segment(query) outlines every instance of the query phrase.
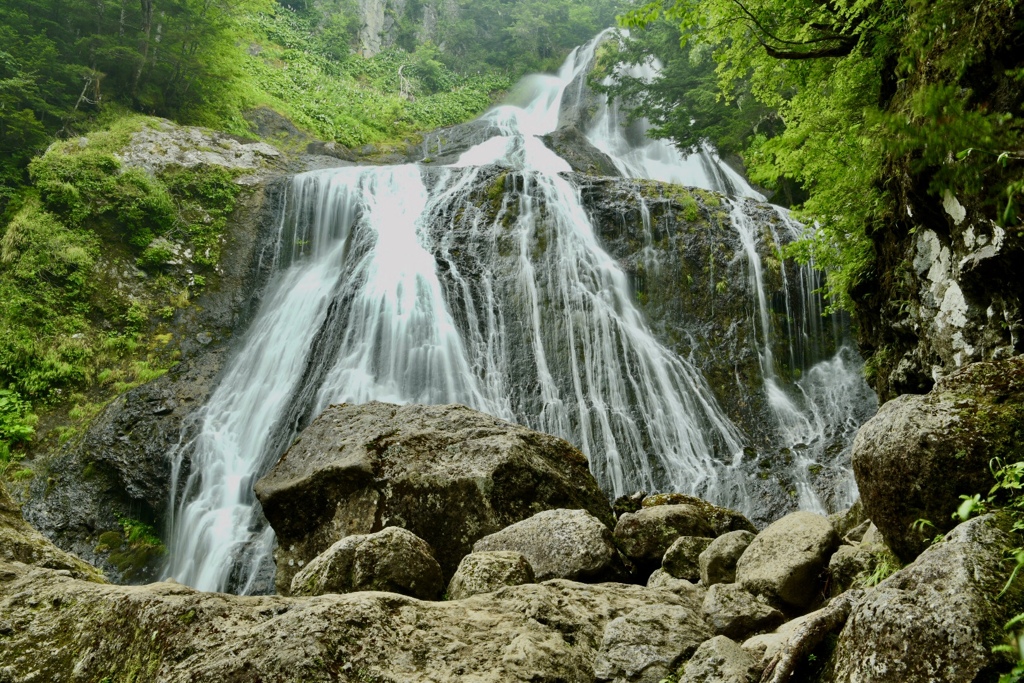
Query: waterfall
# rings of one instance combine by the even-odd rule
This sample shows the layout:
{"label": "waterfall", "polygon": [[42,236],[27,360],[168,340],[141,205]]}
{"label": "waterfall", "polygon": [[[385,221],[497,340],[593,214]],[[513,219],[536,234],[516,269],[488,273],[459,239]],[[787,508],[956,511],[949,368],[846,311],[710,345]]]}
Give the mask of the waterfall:
{"label": "waterfall", "polygon": [[[612,496],[643,489],[688,492],[749,512],[743,432],[728,418],[696,365],[659,342],[636,305],[626,273],[601,245],[568,165],[538,138],[558,127],[567,88],[582,82],[601,36],[572,53],[556,76],[532,77],[526,102],[496,107],[483,117],[495,133],[444,168],[415,165],[329,169],[294,176],[281,213],[273,276],[259,311],[191,432],[174,455],[174,491],[168,576],[203,590],[264,591],[274,538],[253,495],[252,484],[276,462],[302,428],[326,407],[337,402],[458,403],[568,439],[584,451],[600,484]],[[733,224],[745,242],[762,374],[782,442],[801,451],[795,469],[813,467],[825,445],[858,424],[859,361],[849,349],[812,366],[795,382],[778,374],[755,226],[747,220],[740,197],[762,198],[709,150],[686,159],[663,143],[627,144],[613,104],[599,111],[587,137],[631,177],[662,177],[731,193]],[[809,300],[791,317],[788,337],[815,336]],[[809,509],[824,509],[806,479],[800,481],[800,503]],[[492,210],[481,211],[479,197],[483,183],[494,183]],[[790,368],[810,342],[789,346]],[[776,215],[786,231],[796,228],[784,213]]]}

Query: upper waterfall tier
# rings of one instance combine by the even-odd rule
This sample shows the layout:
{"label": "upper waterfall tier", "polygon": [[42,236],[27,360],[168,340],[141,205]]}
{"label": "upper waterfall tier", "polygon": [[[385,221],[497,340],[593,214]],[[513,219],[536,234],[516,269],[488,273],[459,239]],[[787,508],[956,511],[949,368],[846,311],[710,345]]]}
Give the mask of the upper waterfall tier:
{"label": "upper waterfall tier", "polygon": [[[694,493],[764,521],[798,505],[820,511],[847,503],[853,494],[846,450],[854,429],[875,407],[839,319],[823,324],[814,272],[784,261],[779,250],[798,228],[781,209],[755,202],[760,196],[706,149],[696,163],[642,137],[634,144],[616,123],[616,107],[599,108],[584,133],[590,144],[601,149],[626,179],[595,178],[568,173],[570,165],[540,139],[573,115],[566,92],[578,103],[601,36],[572,53],[558,75],[528,78],[513,102],[497,107],[473,124],[476,137],[442,168],[419,165],[330,169],[293,177],[280,217],[274,276],[253,323],[200,416],[200,427],[176,452],[182,495],[174,507],[169,575],[202,589],[262,591],[273,542],[251,488],[317,413],[335,402],[459,403],[566,438],[584,451],[601,486],[612,496],[643,489]],[[728,193],[724,195],[650,182],[662,177]]]}

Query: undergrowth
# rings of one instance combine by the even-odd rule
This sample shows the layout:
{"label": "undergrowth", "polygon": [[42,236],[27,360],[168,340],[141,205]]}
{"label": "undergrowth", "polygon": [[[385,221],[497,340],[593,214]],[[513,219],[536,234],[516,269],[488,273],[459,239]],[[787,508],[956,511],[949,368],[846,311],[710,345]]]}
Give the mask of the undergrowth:
{"label": "undergrowth", "polygon": [[318,33],[305,16],[279,6],[273,13],[257,13],[241,20],[258,45],[244,63],[247,96],[252,104],[274,108],[320,139],[337,141],[349,147],[397,142],[423,131],[464,122],[483,112],[512,83],[508,75],[497,71],[458,75],[441,62],[437,48],[426,43],[411,53],[396,48],[368,58],[340,54],[317,37]]}
{"label": "undergrowth", "polygon": [[126,167],[117,154],[143,126],[157,125],[153,119],[111,108],[91,132],[54,144],[28,166],[32,184],[9,208],[9,219],[0,233],[0,468],[5,475],[18,474],[13,465],[24,456],[34,435],[35,413],[62,406],[71,422],[57,430],[62,441],[74,437],[111,397],[163,375],[179,357],[169,324],[178,309],[185,308],[216,272],[224,229],[242,188],[234,182],[237,172],[218,167],[168,168],[155,176],[139,168]]}

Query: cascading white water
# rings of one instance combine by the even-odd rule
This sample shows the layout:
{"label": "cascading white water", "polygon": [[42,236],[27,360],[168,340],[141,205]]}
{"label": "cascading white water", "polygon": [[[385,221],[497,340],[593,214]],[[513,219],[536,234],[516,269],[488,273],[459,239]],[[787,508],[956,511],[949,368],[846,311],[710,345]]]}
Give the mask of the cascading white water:
{"label": "cascading white water", "polygon": [[[800,508],[825,514],[828,510],[811,485],[809,472],[823,466],[825,450],[837,442],[849,442],[859,426],[865,405],[873,404],[873,397],[865,382],[855,352],[844,346],[832,357],[818,361],[816,353],[806,374],[791,384],[781,377],[773,350],[779,341],[773,338],[770,309],[758,242],[761,225],[755,223],[745,209],[743,200],[729,200],[731,224],[739,235],[746,259],[750,290],[756,305],[753,326],[756,349],[769,405],[781,443],[796,450],[792,471]],[[798,289],[803,310],[800,319],[807,325],[820,325],[821,315],[820,297],[812,264],[799,266],[801,285]],[[790,239],[799,238],[802,228],[781,207],[774,208]],[[857,495],[852,476],[847,476],[848,486],[835,492],[838,504],[851,504]],[[795,336],[791,328],[786,340],[791,371],[800,369],[804,363],[796,363]],[[792,297],[785,269],[781,269],[784,299],[788,308]],[[772,240],[777,246],[783,244],[783,239],[775,231]],[[791,324],[794,315],[787,310],[786,320]],[[804,337],[809,342],[813,337],[805,330]],[[790,384],[789,392],[783,384]]]}
{"label": "cascading white water", "polygon": [[[172,513],[169,576],[204,590],[259,590],[260,570],[268,565],[273,539],[252,492],[253,482],[277,460],[303,426],[332,402],[457,402],[570,439],[587,454],[597,480],[613,496],[639,489],[687,491],[743,510],[749,505],[740,468],[744,436],[724,414],[698,370],[656,340],[637,309],[625,273],[599,243],[576,186],[562,174],[570,167],[536,137],[556,129],[565,90],[592,65],[597,39],[573,52],[557,76],[532,77],[528,102],[497,107],[484,116],[498,134],[467,151],[449,168],[428,170],[419,166],[342,168],[302,174],[293,179],[280,227],[276,275],[243,344],[199,417],[195,435],[176,453],[174,491],[185,478]],[[838,370],[856,369],[855,356],[842,354],[805,374],[798,384],[802,399],[790,399],[777,380],[759,260],[751,232],[749,259],[761,333],[758,342],[767,392],[787,444],[809,444],[840,422],[845,387],[833,381]],[[626,138],[609,123],[618,114],[606,106],[587,136],[632,177],[661,176],[714,190],[727,178],[732,196],[760,197],[709,151],[694,165],[661,143],[627,147]],[[501,164],[519,191],[504,194],[496,217],[475,214],[470,197],[487,165]],[[476,215],[470,236],[455,237],[452,215]],[[808,507],[821,507],[808,486],[801,500]],[[472,272],[459,270],[471,251]]]}

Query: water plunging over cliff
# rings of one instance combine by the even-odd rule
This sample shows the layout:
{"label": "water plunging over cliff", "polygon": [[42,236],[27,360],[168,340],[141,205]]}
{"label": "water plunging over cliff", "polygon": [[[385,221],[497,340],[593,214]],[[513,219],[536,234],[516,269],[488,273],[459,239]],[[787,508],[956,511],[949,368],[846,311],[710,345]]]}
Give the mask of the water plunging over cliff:
{"label": "water plunging over cliff", "polygon": [[[295,176],[280,221],[274,276],[256,318],[201,415],[196,437],[178,450],[174,476],[185,478],[173,512],[169,575],[203,590],[260,591],[274,541],[252,493],[252,483],[276,462],[301,428],[332,402],[459,403],[566,438],[586,452],[596,478],[611,496],[640,489],[685,491],[749,512],[750,463],[743,462],[748,439],[723,409],[695,360],[675,352],[659,339],[641,313],[625,269],[603,248],[570,167],[537,137],[555,130],[564,114],[565,93],[592,65],[596,40],[572,53],[557,76],[533,77],[531,98],[521,106],[504,105],[484,115],[497,134],[465,152],[456,163],[439,169],[416,165],[332,169]],[[632,147],[616,130],[614,105],[600,112],[587,136],[633,178],[671,171],[674,181],[732,192],[731,222],[743,240],[763,386],[780,444],[800,449],[792,469],[803,507],[823,508],[804,474],[858,422],[864,400],[856,355],[844,351],[822,363],[822,350],[808,351],[820,336],[820,309],[786,317],[803,327],[787,330],[789,376],[779,372],[758,243],[761,224],[750,222],[740,197],[760,197],[708,150],[695,165],[646,141]],[[784,283],[798,293],[784,299],[814,308],[813,281]],[[793,228],[785,214],[774,214],[778,224]]]}

